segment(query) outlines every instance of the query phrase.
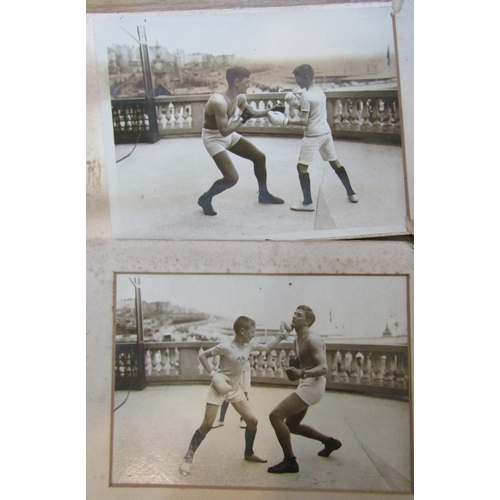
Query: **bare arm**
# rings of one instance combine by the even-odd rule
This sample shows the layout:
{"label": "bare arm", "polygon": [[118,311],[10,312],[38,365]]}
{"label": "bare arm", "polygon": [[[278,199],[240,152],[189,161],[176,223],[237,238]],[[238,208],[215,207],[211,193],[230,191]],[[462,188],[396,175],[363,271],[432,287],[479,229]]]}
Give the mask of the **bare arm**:
{"label": "bare arm", "polygon": [[283,329],[276,335],[276,337],[265,344],[261,343],[255,344],[255,351],[262,351],[267,352],[276,346],[280,342],[288,337],[288,333]]}
{"label": "bare arm", "polygon": [[207,359],[214,356],[214,351],[213,353],[214,348],[204,351],[199,354],[199,359],[202,365],[209,374],[214,370]]}
{"label": "bare arm", "polygon": [[291,126],[305,126],[308,124],[309,116],[309,112],[305,111],[300,111],[298,116],[293,118],[289,118],[288,125]]}

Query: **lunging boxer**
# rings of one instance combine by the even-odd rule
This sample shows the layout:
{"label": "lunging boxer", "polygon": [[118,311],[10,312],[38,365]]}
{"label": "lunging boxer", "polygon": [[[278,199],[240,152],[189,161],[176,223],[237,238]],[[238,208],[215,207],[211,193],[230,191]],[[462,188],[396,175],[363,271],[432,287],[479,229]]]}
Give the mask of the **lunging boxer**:
{"label": "lunging boxer", "polygon": [[[258,199],[259,203],[268,204],[284,204],[283,200],[269,193],[267,186],[266,156],[255,146],[235,131],[250,118],[266,116],[267,110],[256,111],[247,103],[246,92],[249,86],[250,71],[243,67],[232,67],[227,70],[226,75],[228,86],[227,91],[214,93],[208,101],[205,107],[202,137],[205,147],[215,162],[223,177],[214,182],[210,189],[198,199],[198,205],[202,208],[205,215],[213,216],[217,214],[212,205],[213,197],[234,186],[239,178],[238,174],[228,152],[252,161],[254,166],[254,173],[257,179],[259,192]],[[286,108],[282,105],[271,108],[277,112],[282,111]]]}
{"label": "lunging boxer", "polygon": [[310,407],[320,401],[325,394],[327,368],[325,344],[319,336],[309,330],[316,318],[311,308],[302,304],[295,310],[291,326],[298,333],[294,341],[294,347],[298,357],[290,362],[290,367],[285,370],[289,379],[293,381],[299,380],[298,388],[273,409],[269,417],[284,454],[283,462],[268,468],[268,473],[296,473],[300,471],[291,443],[291,434],[296,434],[324,443],[324,448],[317,454],[322,457],[327,457],[335,450],[339,449],[342,445],[340,441],[324,434],[309,426],[301,423]]}
{"label": "lunging boxer", "polygon": [[[235,322],[233,327],[235,334],[234,339],[222,342],[216,346],[201,353],[199,359],[203,367],[209,372],[212,379],[208,394],[204,418],[202,424],[195,432],[179,468],[179,472],[183,475],[189,475],[194,453],[213,426],[219,406],[226,400],[233,405],[235,409],[246,422],[244,460],[251,462],[263,463],[268,462],[254,453],[253,446],[256,435],[258,421],[251,409],[243,391],[239,385],[244,366],[252,351],[269,351],[289,335],[282,327],[276,337],[265,344],[259,343],[254,340],[255,330],[255,321],[245,316],[240,316]],[[220,356],[220,364],[217,372],[212,369],[208,359],[214,356]]]}
{"label": "lunging boxer", "polygon": [[306,91],[299,96],[289,93],[285,97],[285,101],[289,103],[291,107],[296,107],[300,110],[298,116],[293,118],[287,118],[281,113],[271,110],[267,114],[272,125],[283,126],[304,126],[304,135],[298,161],[297,168],[300,184],[303,195],[303,201],[293,205],[289,208],[296,211],[314,211],[308,167],[314,160],[318,150],[323,160],[329,162],[345,188],[347,193],[348,200],[353,203],[358,203],[358,198],[352,187],[346,170],[339,162],[335,148],[331,130],[327,121],[326,96],[322,89],[314,83],[314,70],[309,64],[303,64],[293,70],[297,85]]}

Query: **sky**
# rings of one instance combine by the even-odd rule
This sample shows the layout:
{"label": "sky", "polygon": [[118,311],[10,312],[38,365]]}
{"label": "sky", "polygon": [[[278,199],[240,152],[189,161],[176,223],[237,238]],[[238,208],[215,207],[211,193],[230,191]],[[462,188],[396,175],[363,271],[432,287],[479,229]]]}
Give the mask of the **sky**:
{"label": "sky", "polygon": [[[228,318],[232,321],[241,315],[250,316],[261,326],[267,328],[278,328],[281,320],[291,320],[296,307],[301,304],[310,306],[316,314],[316,322],[311,329],[319,334],[340,335],[350,338],[380,337],[388,322],[393,334],[407,334],[407,305],[406,278],[401,276],[293,276],[261,275],[215,275],[163,274],[159,275],[140,275],[142,299],[147,302],[167,301],[180,306]],[[135,297],[135,289],[129,278],[140,276],[117,274],[117,301]],[[393,325],[396,320],[400,325],[396,333]]]}
{"label": "sky", "polygon": [[98,18],[94,23],[97,44],[107,46],[114,44],[134,45],[138,26],[145,26],[149,46],[158,43],[172,51],[183,49],[187,54],[200,52],[215,55],[230,54],[253,60],[305,59],[331,57],[345,57],[385,54],[388,46],[394,52],[391,10],[390,4],[362,5],[358,6],[347,5],[288,8],[244,9],[225,11],[163,13],[152,16],[111,15]]}

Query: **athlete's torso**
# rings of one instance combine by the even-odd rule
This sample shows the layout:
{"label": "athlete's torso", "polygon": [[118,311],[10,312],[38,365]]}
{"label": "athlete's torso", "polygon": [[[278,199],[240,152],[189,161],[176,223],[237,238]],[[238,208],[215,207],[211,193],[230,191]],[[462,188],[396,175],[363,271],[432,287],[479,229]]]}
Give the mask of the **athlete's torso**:
{"label": "athlete's torso", "polygon": [[239,110],[245,98],[244,94],[241,94],[236,97],[236,99],[232,100],[227,96],[225,92],[215,92],[210,98],[205,107],[204,114],[204,121],[203,128],[211,130],[218,130],[218,128],[215,115],[213,111],[212,106],[214,103],[214,96],[222,96],[227,104],[227,116],[229,120],[239,113],[236,111]]}
{"label": "athlete's torso", "polygon": [[214,356],[219,355],[220,357],[219,372],[229,377],[231,386],[237,386],[242,373],[248,361],[251,352],[255,349],[253,341],[240,348],[230,341],[220,343],[214,349]]}
{"label": "athlete's torso", "polygon": [[300,107],[301,111],[308,111],[309,115],[309,119],[304,131],[304,136],[309,137],[319,136],[331,132],[330,128],[327,121],[326,100],[326,96],[322,89],[318,85],[314,85],[301,95],[300,102]]}

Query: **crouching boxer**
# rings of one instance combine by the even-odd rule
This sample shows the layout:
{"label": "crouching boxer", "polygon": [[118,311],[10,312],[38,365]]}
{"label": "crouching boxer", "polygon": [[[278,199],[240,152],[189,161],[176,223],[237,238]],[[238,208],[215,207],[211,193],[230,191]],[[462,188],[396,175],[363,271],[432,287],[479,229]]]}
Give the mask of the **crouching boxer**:
{"label": "crouching boxer", "polygon": [[324,448],[317,454],[322,457],[327,457],[335,450],[339,449],[342,445],[340,441],[324,434],[309,426],[301,423],[310,407],[320,401],[325,394],[327,368],[325,343],[317,334],[309,331],[309,327],[315,322],[315,315],[309,306],[299,305],[294,314],[291,326],[298,333],[294,341],[294,347],[298,357],[290,363],[290,367],[285,370],[289,379],[293,381],[300,381],[297,389],[274,408],[269,417],[284,454],[283,462],[268,468],[268,473],[296,473],[300,471],[291,443],[291,434],[295,434],[324,443]]}

